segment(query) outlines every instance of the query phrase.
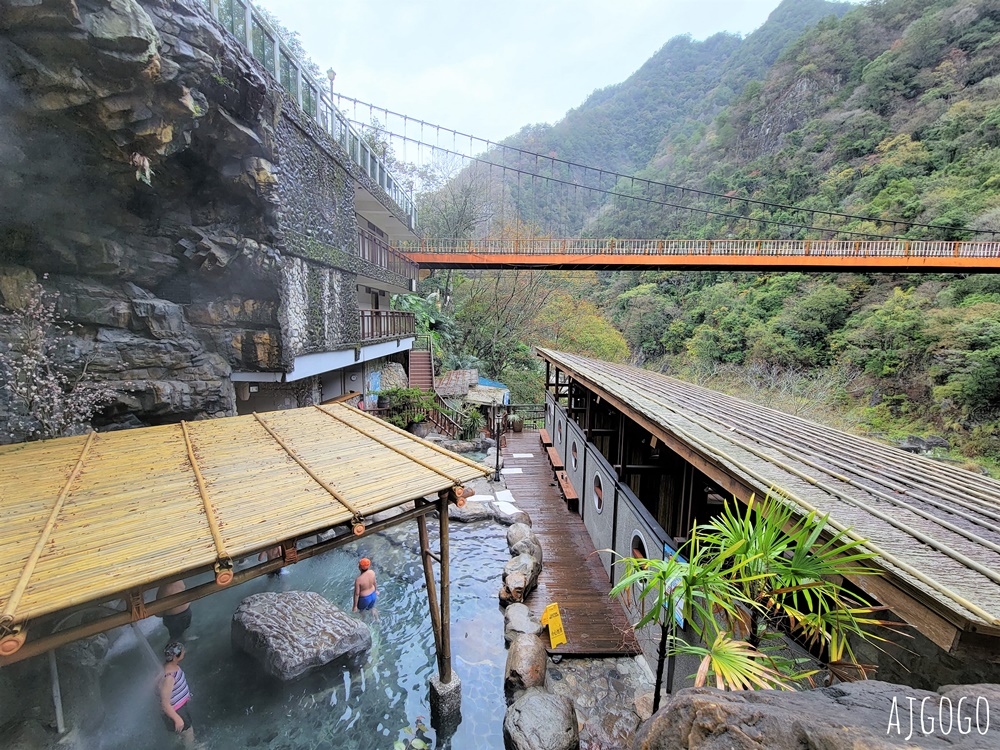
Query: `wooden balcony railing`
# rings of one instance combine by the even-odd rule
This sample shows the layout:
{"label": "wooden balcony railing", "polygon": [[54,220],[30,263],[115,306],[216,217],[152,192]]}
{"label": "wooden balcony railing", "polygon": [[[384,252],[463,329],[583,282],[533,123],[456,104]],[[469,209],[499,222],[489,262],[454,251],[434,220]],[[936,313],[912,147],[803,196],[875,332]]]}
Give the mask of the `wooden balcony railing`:
{"label": "wooden balcony railing", "polygon": [[367,341],[415,336],[415,314],[405,312],[372,310],[360,310],[360,341]]}
{"label": "wooden balcony railing", "polygon": [[389,246],[387,242],[368,230],[359,228],[357,252],[358,256],[374,265],[400,275],[409,280],[417,281],[419,268],[416,264]]}

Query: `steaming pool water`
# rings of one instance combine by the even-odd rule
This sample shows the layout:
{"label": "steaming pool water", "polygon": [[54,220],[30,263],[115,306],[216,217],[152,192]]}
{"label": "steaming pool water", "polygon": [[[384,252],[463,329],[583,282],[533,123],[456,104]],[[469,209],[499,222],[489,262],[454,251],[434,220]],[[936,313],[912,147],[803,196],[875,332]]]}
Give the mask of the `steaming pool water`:
{"label": "steaming pool water", "polygon": [[[207,748],[251,748],[293,750],[391,750],[395,740],[408,738],[401,731],[419,720],[430,727],[428,683],[436,668],[423,572],[419,562],[416,522],[409,522],[291,566],[283,577],[265,576],[192,603],[193,624],[186,634],[187,652],[183,665],[194,696],[191,705],[197,744]],[[426,734],[431,748],[502,748],[504,640],[503,616],[496,599],[501,570],[508,557],[504,527],[485,522],[472,524],[450,524],[452,667],[462,681],[462,720],[452,740],[435,742],[433,729]],[[230,616],[244,597],[263,591],[308,590],[318,592],[349,613],[358,558],[371,557],[380,590],[377,619],[366,614],[374,642],[366,662],[353,670],[334,664],[286,684],[267,676],[248,656],[234,651],[230,643]],[[164,729],[152,684],[159,672],[145,646],[127,634],[108,658],[101,684],[106,717],[96,736],[84,738],[86,746],[107,750],[177,748],[177,740]],[[143,628],[157,656],[168,639],[159,618],[151,618]],[[432,541],[437,538],[437,521],[429,520]]]}

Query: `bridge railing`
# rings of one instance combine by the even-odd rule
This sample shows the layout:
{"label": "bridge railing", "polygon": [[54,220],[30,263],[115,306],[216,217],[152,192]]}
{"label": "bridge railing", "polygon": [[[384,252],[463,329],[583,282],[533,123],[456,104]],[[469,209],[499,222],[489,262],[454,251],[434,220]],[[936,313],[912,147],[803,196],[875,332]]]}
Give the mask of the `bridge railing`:
{"label": "bridge railing", "polygon": [[1000,242],[875,240],[867,241],[839,240],[665,240],[623,239],[532,239],[435,239],[401,243],[395,249],[404,254],[441,255],[523,255],[546,256],[576,255],[649,256],[767,256],[848,258],[867,257],[930,258],[938,257],[1000,258]]}
{"label": "bridge railing", "polygon": [[411,230],[417,226],[416,207],[411,197],[387,168],[383,160],[371,150],[367,143],[335,106],[329,92],[315,82],[295,54],[281,41],[278,33],[249,0],[200,0],[222,26],[275,78],[301,109],[346,149],[353,161],[386,192],[393,201],[408,217]]}

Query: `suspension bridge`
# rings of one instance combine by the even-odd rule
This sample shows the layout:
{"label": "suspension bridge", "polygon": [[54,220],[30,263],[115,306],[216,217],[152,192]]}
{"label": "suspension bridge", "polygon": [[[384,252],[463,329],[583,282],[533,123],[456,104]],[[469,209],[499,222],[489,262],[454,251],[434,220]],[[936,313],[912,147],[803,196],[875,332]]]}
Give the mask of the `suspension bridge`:
{"label": "suspension bridge", "polygon": [[[370,123],[346,116],[351,125],[375,133],[386,142],[415,150],[417,162],[426,165],[438,158],[457,160],[468,170],[477,170],[488,185],[505,185],[516,223],[520,222],[521,184],[529,183],[534,197],[536,180],[564,200],[583,195],[621,207],[637,207],[680,214],[690,213],[725,221],[731,230],[753,225],[769,233],[804,234],[827,239],[696,239],[553,238],[560,230],[556,227],[541,228],[548,237],[491,237],[483,239],[430,239],[391,248],[423,269],[449,268],[472,269],[522,268],[562,270],[620,270],[639,269],[761,271],[835,271],[917,273],[990,273],[1000,271],[1000,239],[992,229],[955,228],[972,240],[940,239],[948,236],[949,229],[938,224],[776,203],[731,191],[722,193],[625,174],[496,142],[419,119],[336,93],[339,103],[368,110]],[[906,239],[900,233],[925,234],[938,239]],[[878,231],[863,231],[866,225]]]}
{"label": "suspension bridge", "polygon": [[681,270],[864,271],[913,273],[970,272],[983,273],[1000,272],[1000,242],[877,240],[683,240],[615,239],[527,239],[431,240],[399,245],[395,249],[423,269],[441,268],[488,269],[504,268],[618,270],[666,269]]}

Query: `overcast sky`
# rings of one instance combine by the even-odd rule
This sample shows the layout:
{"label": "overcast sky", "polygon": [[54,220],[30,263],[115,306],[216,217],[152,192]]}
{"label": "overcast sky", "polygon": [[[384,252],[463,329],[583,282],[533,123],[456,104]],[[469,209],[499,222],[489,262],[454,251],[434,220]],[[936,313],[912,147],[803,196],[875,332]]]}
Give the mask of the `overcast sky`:
{"label": "overcast sky", "polygon": [[[672,37],[689,32],[698,41],[720,30],[747,34],[761,25],[780,0],[508,0],[502,3],[485,3],[472,0],[358,0],[351,2],[324,0],[255,0],[278,17],[291,30],[299,32],[305,48],[324,72],[331,67],[337,72],[336,88],[343,93],[414,117],[497,141],[528,124],[556,121],[595,90],[624,80]],[[369,120],[366,109],[359,119]]]}

